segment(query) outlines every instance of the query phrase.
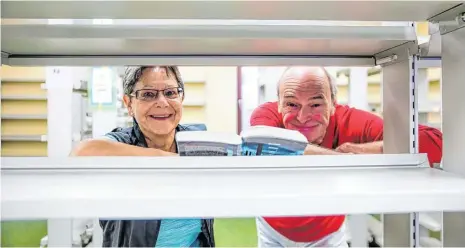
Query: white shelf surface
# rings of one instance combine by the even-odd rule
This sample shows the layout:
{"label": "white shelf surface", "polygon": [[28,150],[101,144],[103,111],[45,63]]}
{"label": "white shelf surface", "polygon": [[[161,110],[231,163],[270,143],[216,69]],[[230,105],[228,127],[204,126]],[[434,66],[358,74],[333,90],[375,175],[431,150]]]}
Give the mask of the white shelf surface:
{"label": "white shelf surface", "polygon": [[[41,158],[2,158],[2,219],[83,218],[91,217],[110,218],[155,218],[178,217],[234,217],[312,215],[410,212],[421,211],[465,211],[465,178],[442,171],[421,166],[425,163],[407,166],[383,164],[376,161],[388,158],[393,163],[397,155],[381,156],[353,156],[352,160],[344,156],[261,157],[184,157],[162,159],[158,158],[65,158],[61,159]],[[411,162],[421,160],[424,156],[401,156]],[[170,159],[177,163],[178,167],[168,169]],[[323,162],[325,158],[339,167]],[[375,166],[368,166],[366,161],[372,161]],[[129,169],[132,165],[138,165],[137,168]],[[294,162],[299,166],[288,166]],[[48,170],[44,165],[49,161]],[[358,164],[366,166],[352,167]],[[317,166],[312,168],[308,163]],[[178,165],[182,160],[184,165]]]}
{"label": "white shelf surface", "polygon": [[328,65],[360,65],[373,66],[375,54],[406,43],[416,43],[415,29],[410,26],[337,26],[308,24],[304,22],[284,22],[280,24],[274,24],[264,21],[251,21],[236,23],[232,21],[222,21],[218,23],[213,21],[165,21],[161,24],[107,25],[78,24],[50,25],[45,24],[35,25],[2,25],[2,51],[9,54],[8,63],[13,65],[57,65],[71,63],[70,65],[120,65],[129,64],[138,59],[139,63],[169,63],[185,65],[221,65],[256,64],[260,65],[305,64],[317,62]]}
{"label": "white shelf surface", "polygon": [[47,136],[45,135],[2,135],[1,138],[2,141],[33,141],[46,142],[47,140]]}
{"label": "white shelf surface", "polygon": [[1,117],[1,119],[12,119],[37,120],[42,120],[47,119],[47,115],[45,114],[32,115],[26,114],[2,114]]}
{"label": "white shelf surface", "polygon": [[32,1],[2,1],[2,18],[48,19],[249,19],[272,20],[287,20],[292,19],[305,20],[310,17],[314,20],[335,20],[345,21],[349,20],[366,21],[424,21],[463,2],[459,1],[440,0],[432,1],[392,1],[388,0],[376,1],[320,1],[316,0],[298,1],[269,1],[264,5],[263,1],[254,0],[244,1],[235,0],[225,1],[216,1],[212,0],[196,1],[135,1],[126,0],[118,1],[73,1],[69,0],[61,1],[45,1],[36,0]]}

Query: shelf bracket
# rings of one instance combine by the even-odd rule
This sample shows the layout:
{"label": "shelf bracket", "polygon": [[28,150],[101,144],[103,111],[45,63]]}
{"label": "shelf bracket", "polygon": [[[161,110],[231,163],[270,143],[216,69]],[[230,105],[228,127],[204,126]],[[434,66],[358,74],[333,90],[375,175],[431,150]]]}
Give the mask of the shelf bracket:
{"label": "shelf bracket", "polygon": [[1,54],[1,64],[4,65],[4,64],[7,65],[9,64],[9,54],[7,53],[2,51]]}
{"label": "shelf bracket", "polygon": [[376,65],[381,66],[387,66],[396,63],[402,62],[408,60],[411,56],[415,55],[419,55],[420,51],[420,47],[418,45],[417,41],[410,41],[403,44],[384,51],[374,55],[375,63]]}
{"label": "shelf bracket", "polygon": [[464,27],[465,25],[465,4],[461,4],[452,9],[449,10],[433,17],[429,20],[430,22],[438,24],[441,35],[444,35],[448,33]]}

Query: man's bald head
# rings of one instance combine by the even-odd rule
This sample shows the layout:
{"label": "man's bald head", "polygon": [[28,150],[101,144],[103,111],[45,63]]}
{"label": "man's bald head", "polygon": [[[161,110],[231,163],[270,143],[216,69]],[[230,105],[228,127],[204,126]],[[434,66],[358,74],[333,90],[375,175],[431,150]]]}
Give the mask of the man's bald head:
{"label": "man's bald head", "polygon": [[285,70],[280,79],[278,85],[278,110],[282,115],[284,127],[288,129],[297,130],[305,136],[309,142],[319,144],[323,141],[331,116],[335,112],[336,92],[335,82],[327,71],[322,67],[290,67]]}
{"label": "man's bald head", "polygon": [[297,66],[293,66],[286,68],[278,82],[277,87],[277,93],[279,98],[281,85],[285,82],[289,80],[293,80],[293,81],[297,80],[301,82],[324,81],[328,84],[331,94],[332,100],[335,100],[337,93],[337,89],[336,80],[328,72],[324,67]]}

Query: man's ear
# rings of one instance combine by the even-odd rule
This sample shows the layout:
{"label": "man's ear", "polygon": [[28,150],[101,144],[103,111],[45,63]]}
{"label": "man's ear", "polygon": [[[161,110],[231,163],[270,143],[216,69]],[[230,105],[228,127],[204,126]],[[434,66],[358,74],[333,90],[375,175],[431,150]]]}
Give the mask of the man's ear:
{"label": "man's ear", "polygon": [[331,114],[332,116],[335,112],[337,103],[337,99],[335,96],[332,100],[332,103]]}
{"label": "man's ear", "polygon": [[277,102],[278,108],[278,113],[282,113],[282,109],[281,102],[279,99],[279,97]]}
{"label": "man's ear", "polygon": [[124,94],[123,99],[124,104],[128,110],[128,114],[132,117],[133,117],[133,113],[132,106],[131,98],[127,95],[125,95]]}

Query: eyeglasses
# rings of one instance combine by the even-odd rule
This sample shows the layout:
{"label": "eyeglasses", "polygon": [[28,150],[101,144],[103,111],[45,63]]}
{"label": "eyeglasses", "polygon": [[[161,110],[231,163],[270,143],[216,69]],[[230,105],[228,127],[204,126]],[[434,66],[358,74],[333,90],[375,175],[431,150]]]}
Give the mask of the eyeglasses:
{"label": "eyeglasses", "polygon": [[144,101],[151,101],[155,100],[158,96],[158,92],[162,92],[164,97],[168,99],[177,99],[183,92],[183,88],[179,87],[175,87],[171,88],[168,88],[163,90],[145,89],[138,90],[134,92],[134,93],[130,95],[136,97],[136,99]]}

